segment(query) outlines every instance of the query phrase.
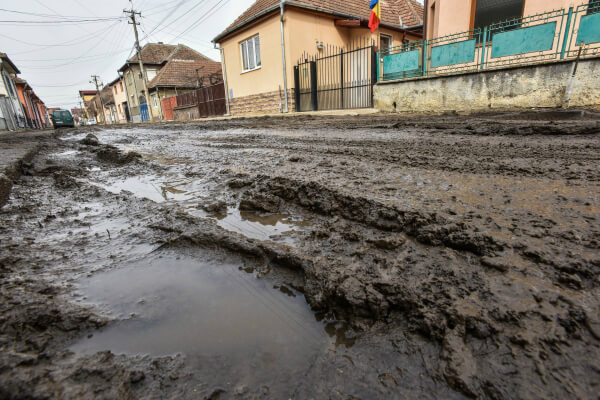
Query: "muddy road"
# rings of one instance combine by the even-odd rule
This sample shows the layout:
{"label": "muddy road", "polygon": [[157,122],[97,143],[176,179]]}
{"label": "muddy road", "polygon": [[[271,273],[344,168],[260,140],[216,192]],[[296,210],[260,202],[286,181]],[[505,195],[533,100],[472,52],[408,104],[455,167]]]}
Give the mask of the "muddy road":
{"label": "muddy road", "polygon": [[458,399],[598,398],[600,375],[600,120],[595,113],[539,112],[535,113],[410,118],[385,115],[246,119],[182,124],[162,124],[69,130],[36,138],[37,153],[32,156],[28,137],[0,140],[4,154],[31,154],[11,168],[12,191],[0,212],[0,398],[377,399],[389,398]]}

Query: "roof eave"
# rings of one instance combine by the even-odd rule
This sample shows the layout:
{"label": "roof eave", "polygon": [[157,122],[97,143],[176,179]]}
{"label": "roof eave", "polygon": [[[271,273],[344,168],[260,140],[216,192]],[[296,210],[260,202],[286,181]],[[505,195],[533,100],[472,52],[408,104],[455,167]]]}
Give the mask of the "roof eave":
{"label": "roof eave", "polygon": [[[272,6],[239,23],[239,24],[223,32],[217,36],[212,40],[212,43],[219,43],[220,40],[234,32],[253,22],[274,11],[280,8],[280,3]],[[288,2],[283,2],[286,3]]]}
{"label": "roof eave", "polygon": [[[343,13],[322,8],[299,3],[292,1],[284,1],[282,2],[270,7],[251,17],[241,22],[237,25],[215,37],[212,41],[212,43],[219,43],[220,40],[228,36],[238,30],[272,12],[280,8],[281,4],[288,5],[299,8],[318,12],[348,19],[369,20],[353,15]],[[397,25],[387,24],[381,23],[380,26],[400,31],[407,32],[413,29],[424,26],[422,24],[408,27],[404,27]]]}
{"label": "roof eave", "polygon": [[10,59],[7,55],[6,55],[1,58],[8,63],[13,70],[15,74],[19,74],[21,73],[19,69],[16,66]]}

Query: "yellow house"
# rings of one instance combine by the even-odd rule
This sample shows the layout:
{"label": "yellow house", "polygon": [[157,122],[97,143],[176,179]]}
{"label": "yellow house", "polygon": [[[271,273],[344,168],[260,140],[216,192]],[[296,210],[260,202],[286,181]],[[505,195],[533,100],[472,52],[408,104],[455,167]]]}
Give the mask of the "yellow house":
{"label": "yellow house", "polygon": [[588,4],[591,0],[424,0],[426,15],[426,38],[431,39],[485,27],[494,23],[511,19],[525,17],[560,9],[566,9],[584,4]]}
{"label": "yellow house", "polygon": [[116,123],[125,123],[130,121],[130,115],[127,102],[128,98],[127,94],[125,90],[123,77],[120,76],[107,85],[111,88],[114,100],[114,109],[112,113],[114,117]]}
{"label": "yellow house", "polygon": [[[372,34],[367,26],[370,13],[369,0],[296,0],[292,1],[258,0],[243,13],[226,29],[212,40],[220,47],[223,72],[230,113],[234,115],[285,112],[293,110],[294,65],[304,54],[317,55],[329,46],[344,48],[356,40],[367,39],[377,43],[378,32]],[[422,39],[423,7],[414,0],[388,0],[382,2],[381,47],[395,46]]]}

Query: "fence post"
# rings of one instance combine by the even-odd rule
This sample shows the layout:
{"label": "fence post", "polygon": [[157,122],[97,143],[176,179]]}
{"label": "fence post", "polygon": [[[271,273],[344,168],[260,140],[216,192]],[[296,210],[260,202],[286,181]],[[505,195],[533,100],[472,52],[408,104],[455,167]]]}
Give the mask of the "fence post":
{"label": "fence post", "polygon": [[341,103],[341,108],[344,109],[344,56],[343,47],[340,51],[340,83]]}
{"label": "fence post", "polygon": [[482,49],[481,60],[480,68],[482,71],[485,67],[486,52],[487,40],[488,29],[485,25],[483,32],[483,39],[481,49]]}
{"label": "fence post", "polygon": [[570,35],[569,33],[571,25],[573,13],[573,7],[570,7],[569,10],[566,24],[565,29],[563,36],[563,40],[561,52],[560,59],[564,59],[567,46],[567,39],[568,39]]}
{"label": "fence post", "polygon": [[296,112],[300,112],[300,81],[299,70],[299,66],[295,65],[297,66],[294,66],[294,88],[295,108]]}
{"label": "fence post", "polygon": [[428,56],[428,51],[427,40],[423,40],[422,50],[424,55],[423,57],[422,74],[423,78],[427,75],[428,69],[428,65],[429,61]]}
{"label": "fence post", "polygon": [[379,66],[380,62],[379,55],[379,51],[375,51],[374,46],[371,46],[371,107],[373,107],[374,90],[373,88],[375,83],[379,82]]}
{"label": "fence post", "polygon": [[317,82],[318,84],[317,75],[317,68],[316,61],[310,61],[310,67],[311,89],[311,102],[313,107],[313,111],[317,111],[318,109]]}

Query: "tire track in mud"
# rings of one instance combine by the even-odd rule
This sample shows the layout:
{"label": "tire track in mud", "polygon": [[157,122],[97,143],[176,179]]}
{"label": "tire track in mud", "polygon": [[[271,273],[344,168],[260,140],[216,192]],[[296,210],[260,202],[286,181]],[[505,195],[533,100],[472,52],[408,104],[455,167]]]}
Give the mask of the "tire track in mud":
{"label": "tire track in mud", "polygon": [[[558,234],[568,230],[545,231],[552,243],[540,244],[530,231],[514,235],[515,241],[493,229],[496,216],[492,207],[479,211],[485,218],[469,218],[467,211],[450,206],[454,214],[424,210],[376,200],[378,192],[368,193],[368,186],[352,194],[352,190],[330,181],[318,181],[323,156],[322,147],[338,147],[339,143],[325,140],[313,153],[294,143],[291,147],[301,162],[291,160],[287,152],[266,155],[262,168],[259,160],[247,163],[247,173],[233,172],[244,158],[231,149],[215,147],[192,160],[208,173],[217,176],[217,189],[211,192],[231,206],[274,213],[299,214],[313,223],[299,238],[294,246],[248,238],[219,228],[215,223],[180,211],[172,204],[157,206],[125,194],[114,196],[128,200],[124,203],[157,216],[139,229],[163,243],[163,248],[207,248],[257,259],[269,267],[263,272],[268,275],[288,269],[295,271],[294,286],[304,291],[311,306],[347,318],[361,334],[351,369],[344,360],[321,359],[307,373],[308,386],[293,390],[309,396],[318,386],[321,394],[332,393],[332,387],[322,382],[344,382],[331,367],[339,364],[355,380],[368,379],[373,389],[341,390],[346,395],[361,393],[363,398],[404,396],[425,397],[521,398],[560,397],[592,398],[600,369],[594,315],[598,306],[597,259],[576,251],[594,243],[566,237],[559,240]],[[403,378],[392,366],[400,359],[407,363],[399,369],[415,370],[429,378],[419,391],[418,377]],[[403,353],[389,350],[386,343],[396,340],[407,341],[423,350]],[[146,173],[145,161],[135,161],[140,167],[123,167],[118,174]],[[59,178],[59,190],[71,191],[70,180]],[[299,164],[315,173],[294,176]],[[593,234],[593,228],[578,227],[574,234]],[[130,393],[148,393],[149,387],[144,383]],[[107,379],[116,383],[130,376],[126,374]],[[378,365],[364,362],[378,353]],[[542,213],[531,215],[533,223],[540,223]],[[594,216],[585,205],[580,215]],[[65,175],[77,175],[77,171],[65,169]],[[555,272],[566,265],[567,275]],[[569,258],[575,263],[570,267],[562,261]],[[81,184],[85,194],[93,189]],[[230,391],[222,396],[234,397]]]}

